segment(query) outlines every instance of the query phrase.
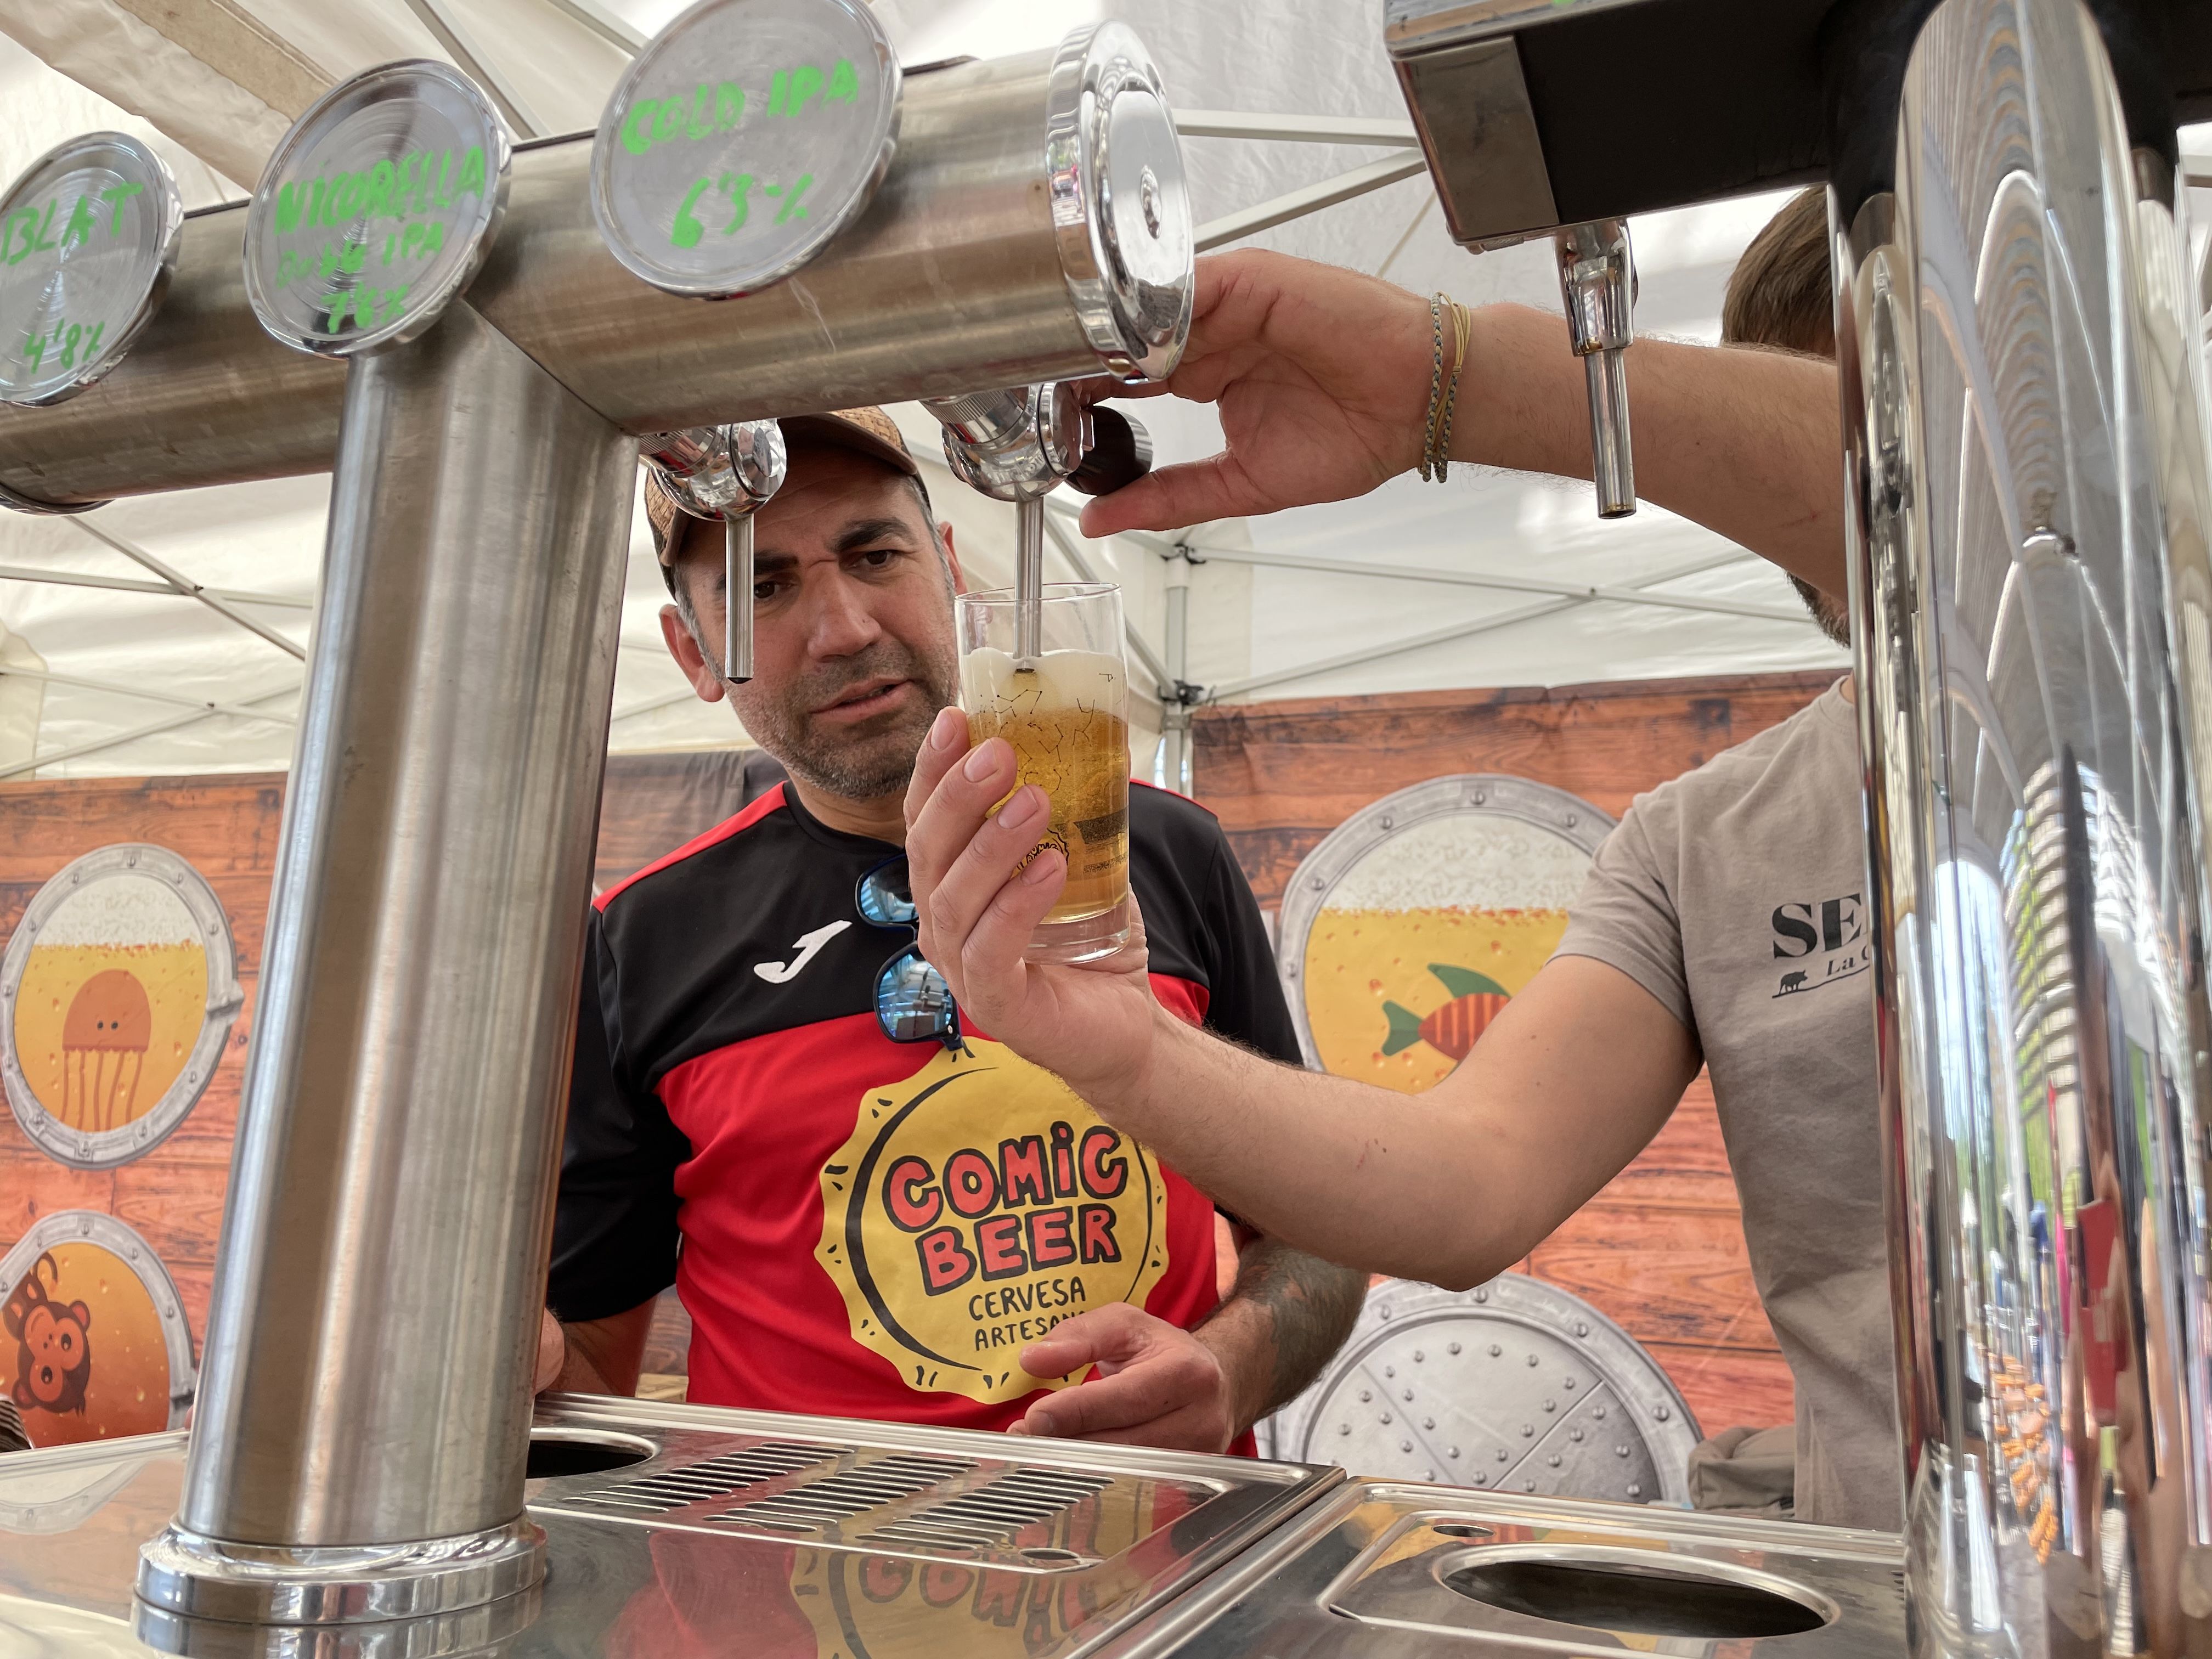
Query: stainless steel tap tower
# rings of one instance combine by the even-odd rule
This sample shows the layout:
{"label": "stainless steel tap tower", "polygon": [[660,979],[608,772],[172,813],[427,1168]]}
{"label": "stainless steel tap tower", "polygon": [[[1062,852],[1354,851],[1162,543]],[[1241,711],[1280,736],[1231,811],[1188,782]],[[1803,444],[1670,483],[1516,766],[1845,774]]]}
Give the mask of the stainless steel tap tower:
{"label": "stainless steel tap tower", "polygon": [[744,298],[708,303],[656,293],[616,263],[593,225],[583,142],[548,145],[520,156],[489,262],[428,331],[342,368],[285,349],[256,327],[240,281],[241,210],[194,218],[165,307],[114,374],[56,410],[0,410],[0,484],[24,501],[63,507],[129,493],[336,466],[329,540],[184,1496],[175,1526],[148,1548],[138,1591],[158,1617],[305,1626],[453,1613],[525,1592],[542,1574],[542,1535],[522,1513],[532,1382],[640,435],[1031,380],[1171,368],[1189,322],[1188,223],[1162,220],[1157,198],[1182,198],[1178,150],[1155,73],[1133,35],[1109,23],[1039,55],[909,76],[895,159],[860,217],[796,276]]}
{"label": "stainless steel tap tower", "polygon": [[1915,1651],[2179,1655],[2212,1640],[2212,1301],[2205,941],[2212,774],[2212,490],[2178,183],[2171,149],[2133,141],[2104,38],[2076,0],[1948,0],[1922,28],[1904,74],[1892,175],[1838,179],[1834,244],[1879,987]]}
{"label": "stainless steel tap tower", "polygon": [[1458,239],[1478,246],[1562,226],[1563,268],[1594,221],[1766,185],[1829,178],[1890,1206],[1912,1651],[1927,1656],[2183,1655],[2212,1644],[2212,1041],[2204,942],[2212,924],[2212,507],[2203,379],[2174,150],[2177,112],[2212,118],[2212,32],[2201,9],[2123,0],[1773,0],[1747,40],[1724,0],[1389,0],[1389,38]]}

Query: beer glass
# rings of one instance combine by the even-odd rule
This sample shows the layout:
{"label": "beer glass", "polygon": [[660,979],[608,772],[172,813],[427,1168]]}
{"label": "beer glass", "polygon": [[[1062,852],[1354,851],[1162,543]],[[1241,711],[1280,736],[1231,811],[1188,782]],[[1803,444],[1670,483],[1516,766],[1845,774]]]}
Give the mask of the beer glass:
{"label": "beer glass", "polygon": [[1016,788],[1034,782],[1050,798],[1050,822],[1036,850],[1056,847],[1066,858],[1066,889],[1032,937],[1025,955],[1032,962],[1075,963],[1109,956],[1125,944],[1129,934],[1127,805],[1129,769],[1121,592],[1115,584],[1045,584],[1041,605],[1040,653],[1030,662],[1017,657],[1017,603],[1012,588],[962,595],[957,601],[963,709],[968,714],[971,747],[996,736],[1012,744],[1019,767]]}

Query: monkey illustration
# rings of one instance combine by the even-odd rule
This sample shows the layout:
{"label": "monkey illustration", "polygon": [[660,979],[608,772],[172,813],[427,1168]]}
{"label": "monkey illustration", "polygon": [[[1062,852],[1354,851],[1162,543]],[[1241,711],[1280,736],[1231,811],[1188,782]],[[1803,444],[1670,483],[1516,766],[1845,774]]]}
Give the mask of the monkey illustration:
{"label": "monkey illustration", "polygon": [[82,1300],[64,1304],[50,1298],[46,1280],[58,1284],[59,1266],[51,1253],[42,1253],[0,1310],[0,1328],[18,1344],[17,1376],[9,1393],[17,1406],[57,1413],[85,1410],[91,1362],[88,1338],[91,1310]]}

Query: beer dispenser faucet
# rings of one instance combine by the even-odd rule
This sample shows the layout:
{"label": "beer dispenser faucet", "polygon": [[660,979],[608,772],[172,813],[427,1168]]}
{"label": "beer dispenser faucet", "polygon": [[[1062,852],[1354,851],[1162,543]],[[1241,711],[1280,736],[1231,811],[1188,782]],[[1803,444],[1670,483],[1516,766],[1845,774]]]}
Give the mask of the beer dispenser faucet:
{"label": "beer dispenser faucet", "polygon": [[659,434],[640,440],[641,458],[655,471],[681,509],[694,517],[725,524],[726,627],[722,677],[731,684],[742,684],[752,678],[754,514],[773,496],[786,477],[787,452],[779,423],[772,419]]}
{"label": "beer dispenser faucet", "polygon": [[1610,217],[1564,228],[1554,233],[1562,288],[1573,349],[1585,365],[1592,439],[1594,474],[1600,517],[1609,520],[1632,515],[1636,507],[1625,351],[1633,342],[1632,313],[1636,277],[1626,220]]}
{"label": "beer dispenser faucet", "polygon": [[1042,601],[1044,497],[1063,480],[1086,495],[1105,495],[1145,475],[1152,462],[1150,439],[1141,425],[1110,408],[1092,405],[1069,383],[1045,383],[993,392],[923,400],[925,408],[943,424],[947,465],[957,478],[987,496],[1015,503],[1017,509],[1016,599],[1016,662],[1018,668],[1031,669],[1042,653]]}

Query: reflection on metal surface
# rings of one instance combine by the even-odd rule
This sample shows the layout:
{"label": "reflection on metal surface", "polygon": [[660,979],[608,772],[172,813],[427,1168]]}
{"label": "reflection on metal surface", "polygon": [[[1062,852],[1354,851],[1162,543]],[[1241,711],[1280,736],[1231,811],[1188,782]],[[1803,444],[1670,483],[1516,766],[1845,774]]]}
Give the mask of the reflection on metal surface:
{"label": "reflection on metal surface", "polygon": [[[1301,1659],[1465,1652],[1656,1653],[1674,1659],[1737,1659],[1753,1627],[1793,1626],[1786,1651],[1809,1659],[1890,1659],[1905,1645],[1897,1541],[1892,1535],[1553,1499],[1369,1482],[1345,1485],[1277,1528],[1266,1540],[1105,1650],[1115,1659],[1231,1659],[1236,1656],[1295,1654]],[[1631,1564],[1644,1583],[1629,1589],[1596,1576]]]}
{"label": "reflection on metal surface", "polygon": [[732,684],[744,684],[752,677],[754,643],[754,516],[781,488],[787,469],[787,448],[780,423],[768,420],[653,434],[641,441],[641,458],[657,472],[672,500],[690,516],[725,523],[725,634],[721,677]]}
{"label": "reflection on metal surface", "polygon": [[[652,1455],[623,1479],[589,1473],[531,1482],[528,1517],[545,1528],[550,1566],[539,1601],[522,1597],[443,1619],[304,1629],[186,1621],[137,1607],[140,1637],[164,1650],[191,1654],[356,1655],[363,1659],[451,1651],[457,1638],[523,1608],[536,1615],[499,1649],[514,1659],[626,1659],[684,1652],[868,1654],[880,1659],[1076,1659],[1165,1606],[1337,1483],[1337,1472],[1110,1445],[1015,1440],[999,1435],[566,1395],[540,1406],[538,1431],[578,1443],[608,1438],[645,1443]],[[0,1632],[15,1594],[110,1619],[134,1617],[131,1589],[139,1543],[159,1532],[176,1502],[184,1437],[172,1437],[0,1459],[0,1518],[27,1495],[97,1479],[106,1502],[72,1516],[73,1530],[9,1538],[0,1552]],[[732,1510],[784,1498],[778,1518],[812,1530],[782,1532],[720,1521]],[[808,1501],[841,1477],[849,1501]]]}
{"label": "reflection on metal surface", "polygon": [[125,842],[88,852],[55,873],[35,893],[0,956],[0,1084],[25,1134],[51,1158],[77,1169],[100,1169],[127,1162],[158,1146],[184,1121],[210,1084],[242,1005],[234,944],[225,912],[203,876],[183,857],[158,845]]}
{"label": "reflection on metal surface", "polygon": [[1528,1276],[1507,1274],[1463,1293],[1393,1279],[1373,1287],[1354,1332],[1311,1386],[1258,1428],[1262,1455],[1293,1462],[1335,1464],[1371,1477],[1632,1503],[1688,1503],[1687,1461],[1701,1434],[1693,1415],[1662,1367],[1632,1338],[1580,1298]]}
{"label": "reflection on metal surface", "polygon": [[2205,784],[2212,780],[2212,682],[2203,386],[2169,179],[2129,155],[2103,44],[2076,0],[1948,0],[1925,27],[1906,74],[1897,194],[1846,206],[1835,243],[1863,738],[1869,774],[1885,1131],[1889,1146],[1914,1651],[1923,1654],[2179,1653],[2203,1641],[2212,1601],[2208,1448],[2205,915]]}

